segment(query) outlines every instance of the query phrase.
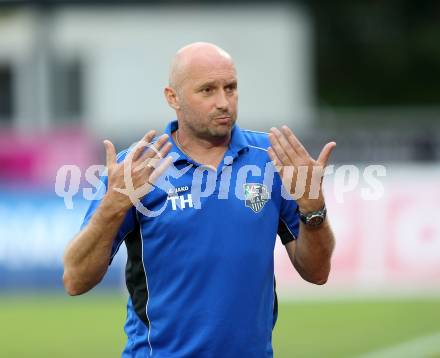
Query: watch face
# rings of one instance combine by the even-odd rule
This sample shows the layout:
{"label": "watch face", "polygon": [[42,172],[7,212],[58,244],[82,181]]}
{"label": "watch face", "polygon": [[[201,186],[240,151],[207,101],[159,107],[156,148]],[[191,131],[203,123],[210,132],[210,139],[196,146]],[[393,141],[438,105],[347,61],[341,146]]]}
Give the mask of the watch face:
{"label": "watch face", "polygon": [[310,217],[307,221],[307,225],[314,227],[319,226],[324,220],[324,218],[323,217],[319,215],[317,215]]}

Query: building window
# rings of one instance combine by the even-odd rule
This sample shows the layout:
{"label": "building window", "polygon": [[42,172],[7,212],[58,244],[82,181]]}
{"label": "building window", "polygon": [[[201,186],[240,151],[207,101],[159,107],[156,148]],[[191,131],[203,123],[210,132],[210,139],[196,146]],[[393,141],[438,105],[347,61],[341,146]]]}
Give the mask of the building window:
{"label": "building window", "polygon": [[0,123],[11,123],[13,119],[14,113],[14,109],[13,102],[14,104],[13,89],[13,73],[11,65],[0,64]]}
{"label": "building window", "polygon": [[82,63],[78,60],[61,60],[59,59],[55,61],[53,77],[53,108],[54,118],[56,122],[62,122],[79,121],[83,113],[83,103],[82,99],[83,93],[83,70]]}

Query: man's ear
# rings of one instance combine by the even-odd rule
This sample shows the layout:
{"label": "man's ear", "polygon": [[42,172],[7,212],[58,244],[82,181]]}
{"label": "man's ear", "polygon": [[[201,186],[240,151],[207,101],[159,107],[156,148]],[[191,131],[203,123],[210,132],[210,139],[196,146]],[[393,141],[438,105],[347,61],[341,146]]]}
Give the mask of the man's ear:
{"label": "man's ear", "polygon": [[164,94],[167,101],[170,107],[171,107],[175,110],[181,109],[178,103],[177,93],[176,92],[173,88],[169,87],[166,87],[164,90]]}

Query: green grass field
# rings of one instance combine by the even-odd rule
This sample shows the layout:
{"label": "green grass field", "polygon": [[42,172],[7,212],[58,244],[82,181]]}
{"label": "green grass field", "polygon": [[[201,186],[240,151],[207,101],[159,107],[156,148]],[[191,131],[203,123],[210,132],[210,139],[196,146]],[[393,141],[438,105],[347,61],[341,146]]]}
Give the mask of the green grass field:
{"label": "green grass field", "polygon": [[[274,332],[274,343],[275,357],[353,357],[420,337],[440,332],[440,300],[387,300],[351,301],[347,300],[323,302],[280,302],[279,319]],[[30,296],[0,296],[1,343],[0,348],[0,356],[9,358],[18,357],[119,357],[125,342],[125,337],[122,329],[125,317],[125,298],[121,296],[98,294],[93,294],[72,298],[58,295]],[[437,351],[428,355],[418,354],[413,357],[440,357],[440,340]]]}

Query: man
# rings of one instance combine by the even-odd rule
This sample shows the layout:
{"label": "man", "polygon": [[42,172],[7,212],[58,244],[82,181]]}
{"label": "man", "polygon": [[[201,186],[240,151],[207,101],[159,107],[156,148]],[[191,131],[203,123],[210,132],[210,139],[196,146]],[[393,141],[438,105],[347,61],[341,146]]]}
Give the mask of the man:
{"label": "man", "polygon": [[[114,146],[110,141],[105,141],[108,172],[107,192],[102,199],[92,202],[81,231],[66,248],[64,282],[67,292],[72,295],[82,294],[96,285],[103,277],[120,244],[125,241],[127,249],[126,283],[130,295],[125,328],[128,338],[122,357],[273,357],[271,338],[277,314],[273,260],[273,252],[277,232],[282,239],[294,267],[305,280],[318,284],[326,283],[329,273],[334,240],[327,218],[321,189],[322,173],[335,143],[327,143],[317,160],[313,160],[288,128],[272,128],[269,135],[241,130],[235,123],[237,116],[237,80],[233,61],[225,51],[209,43],[194,43],[179,50],[172,62],[169,85],[165,90],[165,97],[176,113],[177,120],[169,124],[163,136],[154,139],[154,131],[148,132],[140,143],[154,143],[154,147],[140,144],[116,157]],[[302,195],[297,195],[296,189],[304,183]],[[301,167],[309,169],[301,179]],[[160,190],[168,184],[172,186],[168,191]],[[275,166],[280,175],[270,171]]]}

